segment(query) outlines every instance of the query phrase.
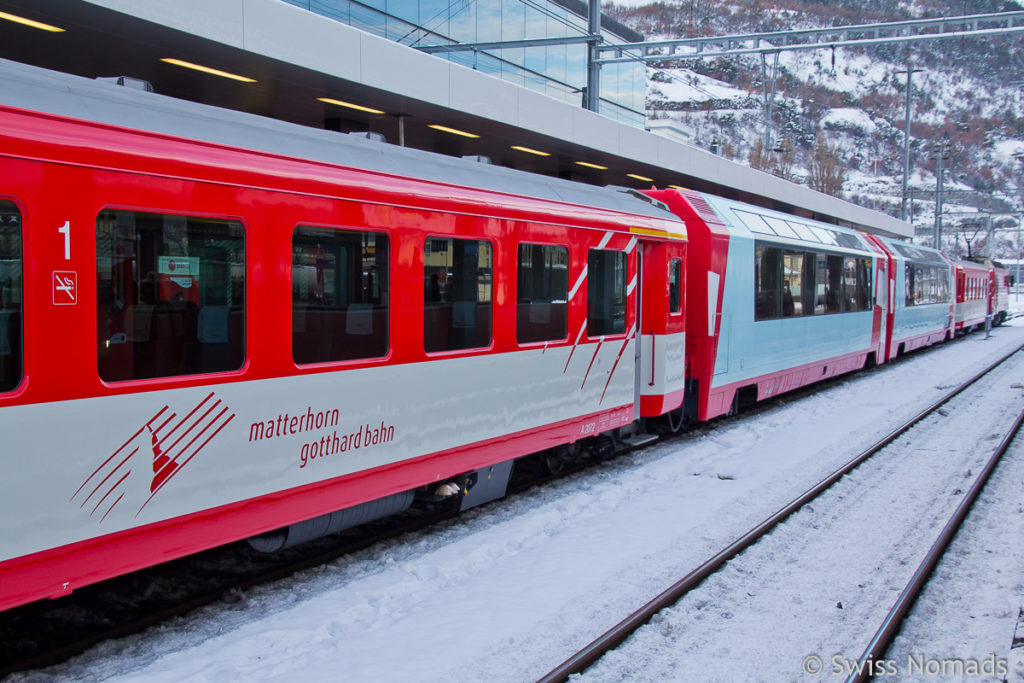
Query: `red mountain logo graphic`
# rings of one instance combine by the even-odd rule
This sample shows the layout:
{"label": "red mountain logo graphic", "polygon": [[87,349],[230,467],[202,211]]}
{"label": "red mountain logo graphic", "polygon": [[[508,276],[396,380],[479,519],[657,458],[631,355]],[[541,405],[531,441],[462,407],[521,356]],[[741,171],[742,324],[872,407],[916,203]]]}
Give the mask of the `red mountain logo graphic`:
{"label": "red mountain logo graphic", "polygon": [[[71,497],[71,501],[80,500],[79,508],[89,510],[90,517],[100,515],[100,523],[126,498],[141,500],[136,517],[148,504],[236,415],[212,392],[181,418],[166,405],[154,415],[87,477]],[[133,471],[146,476],[148,487],[148,497],[140,498],[140,491],[145,494],[138,482],[139,477],[131,477]],[[148,475],[149,464],[147,455],[151,455],[152,476]],[[149,439],[143,436],[148,431]]]}

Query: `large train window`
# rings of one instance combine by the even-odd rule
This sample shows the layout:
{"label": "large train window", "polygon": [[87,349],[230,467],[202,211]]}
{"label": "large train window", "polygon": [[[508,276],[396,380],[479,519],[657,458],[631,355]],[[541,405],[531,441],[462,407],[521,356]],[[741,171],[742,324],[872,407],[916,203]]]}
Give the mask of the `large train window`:
{"label": "large train window", "polygon": [[905,264],[905,306],[923,305],[948,302],[950,297],[949,271],[947,267],[916,263],[907,260]]}
{"label": "large train window", "polygon": [[104,381],[118,381],[238,370],[244,362],[245,243],[243,226],[237,221],[122,210],[103,210],[97,218],[97,277],[98,373]]}
{"label": "large train window", "polygon": [[463,239],[441,238],[426,238],[424,252],[424,348],[428,353],[490,346],[491,338],[492,306],[492,248],[489,242]]}
{"label": "large train window", "polygon": [[587,333],[590,338],[624,333],[626,328],[626,256],[625,252],[591,249],[588,256],[587,325]]}
{"label": "large train window", "polygon": [[389,349],[389,239],[382,233],[327,229],[298,226],[293,235],[292,293],[293,305],[292,347],[294,362],[302,364],[383,357]]}
{"label": "large train window", "polygon": [[22,258],[21,216],[16,206],[8,200],[0,200],[0,392],[12,391],[20,384],[23,373],[23,360],[21,327],[22,311]]}
{"label": "large train window", "polygon": [[767,243],[755,242],[755,320],[759,320],[871,310],[873,304],[871,275],[872,260],[868,258],[820,252],[787,250]]}
{"label": "large train window", "polygon": [[516,335],[519,343],[561,340],[566,338],[568,333],[568,248],[560,246],[520,244],[518,251],[517,282],[517,318]]}

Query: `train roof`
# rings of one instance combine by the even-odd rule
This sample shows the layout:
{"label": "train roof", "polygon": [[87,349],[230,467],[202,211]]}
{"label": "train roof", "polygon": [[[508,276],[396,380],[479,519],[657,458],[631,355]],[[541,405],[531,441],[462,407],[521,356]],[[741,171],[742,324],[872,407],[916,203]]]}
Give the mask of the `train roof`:
{"label": "train roof", "polygon": [[[601,187],[491,165],[281,121],[247,113],[181,100],[108,82],[93,80],[0,59],[0,104],[23,109],[206,142],[400,176],[680,222],[670,211],[623,188]],[[686,233],[680,224],[679,236]]]}
{"label": "train roof", "polygon": [[924,264],[934,264],[947,266],[951,263],[940,251],[930,247],[915,245],[910,243],[881,236],[875,236],[878,240],[898,257],[914,262]]}
{"label": "train roof", "polygon": [[817,249],[839,250],[875,256],[865,237],[857,231],[744,203],[734,200],[703,194],[705,199],[728,225],[748,229],[755,238],[791,245],[799,244]]}

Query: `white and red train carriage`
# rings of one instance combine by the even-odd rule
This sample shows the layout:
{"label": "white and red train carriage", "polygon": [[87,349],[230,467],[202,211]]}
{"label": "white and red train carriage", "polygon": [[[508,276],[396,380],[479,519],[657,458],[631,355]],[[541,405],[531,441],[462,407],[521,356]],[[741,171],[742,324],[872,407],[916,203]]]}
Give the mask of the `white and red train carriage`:
{"label": "white and red train carriage", "polygon": [[954,332],[965,333],[983,326],[992,311],[994,284],[992,269],[986,265],[970,261],[954,261],[956,284],[954,315]]}
{"label": "white and red train carriage", "polygon": [[[502,495],[512,459],[675,410],[683,400],[685,234],[682,222],[664,209],[618,191],[524,174],[216,109],[0,62],[0,291],[4,337],[0,347],[0,422],[6,459],[0,491],[0,608],[61,595],[94,581],[291,524],[297,537],[307,535],[302,521],[354,508],[362,519],[404,508],[416,488],[480,471],[479,485],[461,494],[465,506]],[[280,547],[291,539],[261,536],[266,547]]]}

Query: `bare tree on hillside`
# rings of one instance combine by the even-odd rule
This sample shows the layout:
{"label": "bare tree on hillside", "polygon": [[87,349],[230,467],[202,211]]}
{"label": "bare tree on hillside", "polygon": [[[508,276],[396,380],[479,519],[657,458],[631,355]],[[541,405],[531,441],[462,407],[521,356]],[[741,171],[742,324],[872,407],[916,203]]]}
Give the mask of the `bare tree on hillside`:
{"label": "bare tree on hillside", "polygon": [[838,149],[826,139],[823,133],[819,132],[816,138],[814,146],[808,158],[808,172],[807,185],[813,189],[837,197],[842,197],[842,189],[846,174],[845,167],[838,157]]}

